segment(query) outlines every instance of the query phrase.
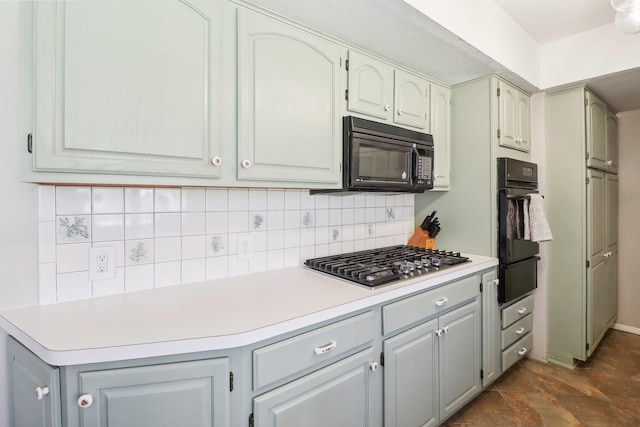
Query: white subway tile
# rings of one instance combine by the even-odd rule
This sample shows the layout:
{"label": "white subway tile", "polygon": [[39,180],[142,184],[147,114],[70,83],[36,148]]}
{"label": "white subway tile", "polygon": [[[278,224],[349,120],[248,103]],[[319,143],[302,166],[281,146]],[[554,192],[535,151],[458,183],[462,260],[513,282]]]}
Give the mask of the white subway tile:
{"label": "white subway tile", "polygon": [[342,253],[350,253],[355,251],[355,247],[353,239],[349,241],[343,241],[342,244]]}
{"label": "white subway tile", "polygon": [[115,187],[94,187],[92,190],[92,214],[109,214],[124,213],[124,192],[123,188]]}
{"label": "white subway tile", "polygon": [[342,228],[342,242],[354,240],[355,236],[355,226],[352,224],[348,225],[343,225]]}
{"label": "white subway tile", "polygon": [[155,213],[155,237],[173,237],[180,236],[181,234],[182,217],[180,213]]}
{"label": "white subway tile", "polygon": [[229,189],[229,211],[249,211],[249,206],[248,189]]}
{"label": "white subway tile", "polygon": [[300,190],[294,189],[287,189],[284,193],[284,210],[299,210],[301,205]]}
{"label": "white subway tile", "polygon": [[302,246],[300,249],[300,257],[301,263],[307,259],[311,259],[316,257],[315,246]]}
{"label": "white subway tile", "polygon": [[200,258],[204,258],[206,253],[206,240],[204,235],[197,235],[195,236],[186,236],[182,237],[182,260]]}
{"label": "white subway tile", "polygon": [[311,246],[315,245],[316,241],[315,234],[316,236],[316,232],[315,228],[304,228],[300,230],[300,236],[301,246]]}
{"label": "white subway tile", "polygon": [[337,255],[342,253],[342,244],[338,242],[339,243],[331,243],[329,246],[329,251],[330,255]]}
{"label": "white subway tile", "polygon": [[284,268],[284,250],[280,249],[278,250],[271,250],[267,252],[267,269],[272,270]]}
{"label": "white subway tile", "polygon": [[382,222],[386,221],[387,218],[386,217],[385,207],[377,207],[374,209],[375,215],[375,221],[378,222]]}
{"label": "white subway tile", "polygon": [[284,248],[290,248],[299,247],[300,245],[301,237],[300,233],[300,229],[292,229],[288,230],[285,230],[284,235]]}
{"label": "white subway tile", "polygon": [[315,210],[304,210],[300,211],[300,213],[301,217],[300,218],[300,227],[305,228],[311,228],[315,227]]}
{"label": "white subway tile", "polygon": [[249,262],[249,272],[253,273],[257,272],[266,271],[267,269],[267,251],[261,251],[259,252],[254,252]]}
{"label": "white subway tile", "polygon": [[206,216],[205,212],[191,212],[187,213],[182,213],[182,236],[193,235],[201,235],[205,234],[206,230]]}
{"label": "white subway tile", "polygon": [[267,213],[267,230],[283,230],[285,227],[285,219],[284,210],[269,210]]}
{"label": "white subway tile", "polygon": [[205,201],[205,189],[201,188],[182,188],[182,212],[204,212],[206,204]]}
{"label": "white subway tile", "polygon": [[71,273],[57,274],[57,302],[64,302],[92,298],[92,285],[88,277],[88,271],[84,271],[82,272],[75,272]]}
{"label": "white subway tile", "polygon": [[301,192],[300,199],[300,207],[301,209],[314,210],[316,207],[316,197],[318,197],[314,195],[310,195],[308,190],[306,190]]}
{"label": "white subway tile", "polygon": [[318,209],[329,209],[329,196],[325,194],[319,194],[311,197],[315,197],[315,208]]}
{"label": "white subway tile", "polygon": [[329,243],[329,227],[316,227],[315,232],[316,230],[316,236],[315,237],[316,241],[316,245],[321,246]]}
{"label": "white subway tile", "polygon": [[206,223],[205,228],[206,234],[219,234],[228,232],[228,214],[225,210],[225,212],[206,212]]}
{"label": "white subway tile", "polygon": [[354,224],[362,224],[366,222],[366,211],[368,211],[364,208],[355,208],[354,211],[354,221],[353,219]]}
{"label": "white subway tile", "polygon": [[56,275],[56,263],[43,263],[38,265],[38,289],[39,305],[46,305],[57,302]]}
{"label": "white subway tile", "polygon": [[386,207],[386,202],[387,196],[385,195],[375,195],[375,201],[376,205],[374,205],[378,208],[382,208]]}
{"label": "white subway tile", "polygon": [[329,255],[329,244],[320,244],[316,245],[316,257],[324,257]]}
{"label": "white subway tile", "polygon": [[40,264],[49,263],[56,263],[56,232],[55,221],[38,222],[38,261]]}
{"label": "white subway tile", "polygon": [[249,189],[248,210],[255,211],[267,211],[267,190],[261,189]]}
{"label": "white subway tile", "polygon": [[124,214],[107,214],[103,215],[92,215],[92,242],[112,241],[123,240],[125,235]]}
{"label": "white subway tile", "polygon": [[301,227],[300,218],[300,210],[288,210],[284,212],[284,229],[298,229]]}
{"label": "white subway tile", "polygon": [[150,213],[154,212],[154,190],[151,188],[128,188],[130,187],[124,189],[125,197],[125,213]]}
{"label": "white subway tile", "polygon": [[56,198],[55,195],[56,193],[55,186],[39,185],[38,188],[38,205],[39,213],[38,217],[39,221],[55,221],[56,212],[55,203]]}
{"label": "white subway tile", "polygon": [[342,196],[342,208],[348,208],[353,209],[355,205],[355,195],[351,194],[344,196]]}
{"label": "white subway tile", "polygon": [[219,257],[206,258],[205,262],[206,266],[206,279],[209,280],[213,279],[224,278],[228,276],[228,256],[221,256]]}
{"label": "white subway tile", "polygon": [[125,243],[125,265],[131,265],[152,264],[154,261],[155,243],[154,239],[141,239],[139,240],[127,240]]}
{"label": "white subway tile", "polygon": [[230,256],[228,263],[228,276],[236,276],[245,274],[249,273],[248,260],[238,260],[236,256]]}
{"label": "white subway tile", "polygon": [[340,226],[333,226],[331,227],[330,228],[330,234],[329,239],[330,243],[333,243],[342,241],[342,227]]}
{"label": "white subway tile", "polygon": [[324,227],[329,225],[329,209],[317,209],[315,212],[315,226],[318,227]]}
{"label": "white subway tile", "polygon": [[59,244],[71,243],[88,242],[91,240],[91,215],[66,215],[56,217],[56,242]]}
{"label": "white subway tile", "polygon": [[250,231],[258,231],[267,230],[268,226],[267,222],[268,218],[267,211],[263,210],[264,211],[250,211],[248,218],[249,222],[248,229]]}
{"label": "white subway tile", "polygon": [[332,209],[341,209],[342,207],[342,196],[333,195],[329,195],[329,208]]}
{"label": "white subway tile", "polygon": [[267,231],[260,231],[258,232],[251,232],[250,235],[252,240],[253,248],[253,252],[267,251]]}
{"label": "white subway tile", "polygon": [[181,208],[181,188],[155,188],[155,204],[154,208],[155,212],[180,212]]}
{"label": "white subway tile", "polygon": [[206,257],[221,256],[226,256],[228,253],[228,234],[219,234],[217,235],[207,235],[205,243],[206,244],[205,253]]}
{"label": "white subway tile", "polygon": [[154,238],[154,215],[147,213],[145,214],[125,214],[125,239],[129,240],[134,239],[139,239]]}
{"label": "white subway tile", "polygon": [[284,230],[272,230],[267,232],[267,250],[269,251],[279,249],[284,249],[284,242],[285,234]]}
{"label": "white subway tile", "polygon": [[376,195],[373,193],[366,193],[365,196],[365,207],[368,208],[375,208],[376,206]]}
{"label": "white subway tile", "polygon": [[342,224],[345,225],[349,225],[354,223],[354,218],[355,214],[354,213],[354,209],[350,208],[345,208],[343,209],[342,210]]}
{"label": "white subway tile", "polygon": [[155,288],[180,284],[181,278],[181,261],[175,261],[171,262],[161,262],[155,264]]}
{"label": "white subway tile", "polygon": [[89,258],[89,251],[90,243],[81,243],[79,244],[73,244],[57,245],[56,250],[56,255],[57,273],[66,273],[83,271],[88,272]]}
{"label": "white subway tile", "polygon": [[366,206],[366,196],[363,194],[356,194],[355,197],[354,207],[357,208],[365,208]]}
{"label": "white subway tile", "polygon": [[238,243],[238,239],[240,235],[241,234],[245,235],[244,234],[246,233],[229,233],[228,236],[228,255],[233,255],[237,254]]}
{"label": "white subway tile", "polygon": [[58,186],[56,189],[56,215],[76,215],[91,214],[91,187]]}
{"label": "white subway tile", "polygon": [[330,209],[329,212],[329,225],[332,226],[341,225],[342,221],[342,209]]}
{"label": "white subway tile", "polygon": [[181,272],[182,276],[181,283],[190,283],[202,281],[206,280],[206,261],[204,258],[198,259],[182,260]]}
{"label": "white subway tile", "polygon": [[154,288],[154,264],[148,264],[144,265],[125,266],[125,292],[131,292],[150,289]]}
{"label": "white subway tile", "polygon": [[280,189],[268,189],[267,198],[267,210],[284,210],[284,190]]}
{"label": "white subway tile", "polygon": [[224,189],[206,188],[206,212],[226,212],[228,209],[228,189]]}
{"label": "white subway tile", "polygon": [[155,263],[167,262],[172,261],[177,261],[181,259],[181,237],[169,237],[167,238],[159,238],[155,239],[155,248],[154,253],[155,259]]}
{"label": "white subway tile", "polygon": [[249,215],[247,211],[237,211],[239,212],[230,211],[228,214],[228,232],[247,232],[249,229],[249,225],[248,223],[249,219]]}

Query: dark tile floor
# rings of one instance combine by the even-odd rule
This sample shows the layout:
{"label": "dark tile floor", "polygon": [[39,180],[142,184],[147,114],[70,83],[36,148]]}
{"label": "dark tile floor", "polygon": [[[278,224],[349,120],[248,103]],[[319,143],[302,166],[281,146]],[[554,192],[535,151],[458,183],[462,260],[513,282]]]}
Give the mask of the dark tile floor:
{"label": "dark tile floor", "polygon": [[449,427],[473,426],[478,427],[519,427],[540,426],[563,427],[640,426],[640,336],[615,330],[610,330],[594,353],[586,362],[582,362],[573,370],[528,359],[524,359],[503,375],[490,387],[451,418],[443,425]]}

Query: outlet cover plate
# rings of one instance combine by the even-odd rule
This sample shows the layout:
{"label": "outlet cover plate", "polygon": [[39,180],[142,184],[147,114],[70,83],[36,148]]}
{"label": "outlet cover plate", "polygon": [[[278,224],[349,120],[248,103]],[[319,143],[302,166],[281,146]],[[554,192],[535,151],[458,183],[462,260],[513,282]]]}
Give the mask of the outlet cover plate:
{"label": "outlet cover plate", "polygon": [[248,234],[239,234],[237,242],[237,260],[250,260],[252,257],[253,248],[252,247],[252,237]]}
{"label": "outlet cover plate", "polygon": [[116,269],[115,268],[115,246],[103,246],[99,247],[95,247],[89,248],[89,280],[103,280],[115,278]]}

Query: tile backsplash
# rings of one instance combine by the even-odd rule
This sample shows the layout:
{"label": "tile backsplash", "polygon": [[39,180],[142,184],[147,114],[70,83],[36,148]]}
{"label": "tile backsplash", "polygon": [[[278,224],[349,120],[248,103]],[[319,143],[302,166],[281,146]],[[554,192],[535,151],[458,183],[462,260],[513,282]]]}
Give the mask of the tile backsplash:
{"label": "tile backsplash", "polygon": [[[310,195],[308,190],[283,189],[185,188],[56,186],[41,185],[39,189],[39,277],[40,305],[200,281],[301,265],[305,259],[405,243],[414,231],[414,194],[391,195],[368,193],[344,195]],[[115,248],[115,279],[89,280],[89,247]]]}

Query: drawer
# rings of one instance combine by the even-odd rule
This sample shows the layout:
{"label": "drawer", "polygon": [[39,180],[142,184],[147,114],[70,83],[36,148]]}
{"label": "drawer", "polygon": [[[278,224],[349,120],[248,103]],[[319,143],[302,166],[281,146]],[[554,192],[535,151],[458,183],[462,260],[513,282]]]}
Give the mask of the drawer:
{"label": "drawer", "polygon": [[523,337],[528,333],[532,331],[533,323],[533,315],[529,314],[519,320],[503,330],[501,334],[502,340],[501,339],[502,344],[501,348],[504,349],[513,344],[514,342]]}
{"label": "drawer", "polygon": [[530,295],[502,310],[502,329],[506,329],[510,325],[522,318],[528,314],[533,312],[533,295]]}
{"label": "drawer", "polygon": [[296,336],[253,351],[253,389],[257,390],[282,379],[327,361],[336,359],[355,348],[371,342],[374,336],[373,312],[367,312]]}
{"label": "drawer", "polygon": [[479,287],[481,281],[479,276],[472,276],[452,283],[384,306],[382,310],[383,318],[383,334],[388,334],[398,330],[414,323],[446,311],[450,308],[459,304],[477,297],[480,293]]}
{"label": "drawer", "polygon": [[533,343],[533,333],[528,333],[528,334],[515,343],[507,349],[502,352],[502,368],[503,372],[510,368],[514,364],[518,361],[528,353],[532,347]]}

